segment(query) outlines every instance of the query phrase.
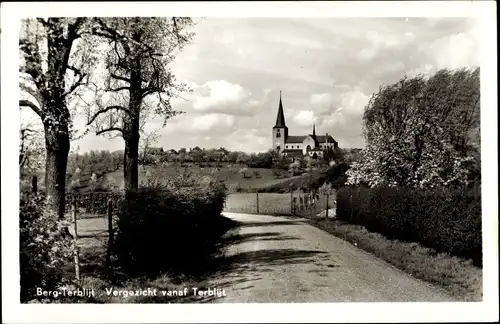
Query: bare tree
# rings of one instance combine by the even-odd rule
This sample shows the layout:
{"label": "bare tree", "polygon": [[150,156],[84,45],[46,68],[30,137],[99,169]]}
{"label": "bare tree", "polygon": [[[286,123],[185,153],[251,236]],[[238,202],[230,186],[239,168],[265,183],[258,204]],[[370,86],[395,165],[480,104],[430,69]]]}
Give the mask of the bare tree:
{"label": "bare tree", "polygon": [[98,135],[106,133],[112,137],[120,136],[125,140],[124,163],[124,181],[126,190],[133,190],[138,188],[138,156],[140,136],[149,117],[153,115],[164,117],[164,127],[167,120],[180,113],[172,108],[170,99],[179,93],[188,89],[185,85],[176,83],[175,77],[167,67],[173,60],[178,52],[191,40],[193,34],[186,31],[193,23],[190,18],[130,17],[96,19],[97,27],[93,30],[94,34],[104,37],[108,42],[108,50],[106,56],[106,67],[107,73],[103,86],[96,87],[96,101],[87,108],[87,123]]}
{"label": "bare tree", "polygon": [[44,130],[46,155],[45,172],[45,185],[49,206],[57,213],[60,218],[64,217],[65,197],[65,177],[68,155],[70,148],[70,138],[73,134],[71,116],[68,103],[82,85],[87,83],[89,74],[85,69],[93,65],[90,55],[85,54],[88,49],[93,47],[86,43],[87,38],[83,37],[89,19],[81,18],[48,18],[26,19],[23,23],[19,44],[21,57],[20,72],[21,72],[20,85],[22,96],[19,101],[20,107],[29,107],[40,117]]}

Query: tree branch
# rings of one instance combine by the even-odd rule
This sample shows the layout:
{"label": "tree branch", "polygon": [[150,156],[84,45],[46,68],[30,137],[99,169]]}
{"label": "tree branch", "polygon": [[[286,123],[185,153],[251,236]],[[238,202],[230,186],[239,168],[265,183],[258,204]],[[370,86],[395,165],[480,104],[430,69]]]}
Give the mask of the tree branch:
{"label": "tree branch", "polygon": [[124,86],[116,88],[111,88],[105,89],[105,91],[118,92],[124,90],[129,90],[131,89],[130,86]]}
{"label": "tree branch", "polygon": [[22,83],[20,83],[19,86],[20,90],[25,92],[30,95],[34,97],[40,106],[42,106],[44,101],[43,97],[40,92],[36,89],[34,89]]}
{"label": "tree branch", "polygon": [[78,80],[70,87],[69,91],[64,93],[62,96],[64,97],[72,93],[75,89],[81,85],[83,85],[87,84],[87,82],[83,82],[82,83],[83,79],[88,75],[84,73],[79,69],[73,66],[67,65],[67,69],[73,70],[72,71],[76,74],[74,75],[78,75]]}
{"label": "tree branch", "polygon": [[109,127],[111,128],[102,129],[96,132],[96,135],[100,135],[106,132],[117,131],[121,132],[123,135],[124,131],[122,128],[116,127]]}
{"label": "tree branch", "polygon": [[120,76],[113,73],[110,73],[110,76],[113,78],[123,81],[130,83],[131,83],[131,79],[126,77]]}
{"label": "tree branch", "polygon": [[122,106],[114,105],[112,106],[110,106],[98,111],[95,113],[87,124],[87,126],[91,125],[99,115],[103,114],[109,111],[114,109],[123,111],[127,113],[127,114],[129,113],[128,109]]}
{"label": "tree branch", "polygon": [[31,108],[36,114],[42,118],[46,117],[45,116],[45,113],[37,106],[35,104],[28,100],[19,100],[19,106],[23,106]]}

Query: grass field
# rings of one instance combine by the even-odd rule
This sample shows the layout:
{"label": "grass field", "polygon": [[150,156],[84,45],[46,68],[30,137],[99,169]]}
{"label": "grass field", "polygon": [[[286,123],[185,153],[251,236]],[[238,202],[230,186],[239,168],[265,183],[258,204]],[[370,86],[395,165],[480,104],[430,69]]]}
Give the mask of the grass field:
{"label": "grass field", "polygon": [[257,209],[257,193],[235,193],[228,196],[224,210],[228,212],[251,213],[256,213],[274,215],[289,215],[291,212],[291,201],[290,194],[268,193],[259,193],[258,210]]}
{"label": "grass field", "polygon": [[[278,184],[287,180],[288,179],[277,179],[274,177],[272,169],[256,168],[248,168],[248,172],[251,177],[245,178],[239,174],[239,170],[243,167],[239,165],[226,165],[219,168],[213,167],[205,167],[203,168],[195,165],[187,167],[182,167],[174,165],[167,166],[169,167],[164,168],[165,176],[173,176],[183,172],[187,172],[200,177],[207,175],[214,175],[224,182],[229,189],[234,191],[238,187],[244,190],[251,189],[257,189]],[[121,184],[123,180],[123,170],[118,170],[114,172],[108,173],[107,176],[112,178],[117,185]],[[140,167],[139,176],[139,183],[147,181],[149,177],[146,174],[147,171]],[[259,176],[254,175],[257,172]],[[155,167],[149,167],[152,169]],[[155,172],[149,172],[153,174]]]}

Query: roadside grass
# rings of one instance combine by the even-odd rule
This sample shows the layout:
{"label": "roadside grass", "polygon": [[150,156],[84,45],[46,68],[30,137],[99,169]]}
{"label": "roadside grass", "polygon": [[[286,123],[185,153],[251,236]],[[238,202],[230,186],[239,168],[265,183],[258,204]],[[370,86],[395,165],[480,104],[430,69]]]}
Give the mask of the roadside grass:
{"label": "roadside grass", "polygon": [[466,260],[444,253],[438,253],[433,249],[424,247],[418,243],[395,240],[391,240],[378,233],[370,232],[363,226],[351,224],[342,221],[322,218],[310,219],[310,224],[351,243],[361,249],[373,254],[403,271],[417,278],[439,286],[447,290],[456,298],[462,301],[482,301],[482,269],[473,265],[471,260]]}

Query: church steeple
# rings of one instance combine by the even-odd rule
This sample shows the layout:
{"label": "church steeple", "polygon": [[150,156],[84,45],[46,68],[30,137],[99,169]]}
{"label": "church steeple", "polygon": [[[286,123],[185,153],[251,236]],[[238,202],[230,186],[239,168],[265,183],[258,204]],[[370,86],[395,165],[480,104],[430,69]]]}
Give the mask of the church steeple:
{"label": "church steeple", "polygon": [[313,137],[317,136],[315,134],[315,123],[313,123],[313,134],[312,132]]}
{"label": "church steeple", "polygon": [[278,128],[282,128],[286,127],[284,115],[282,102],[281,95],[281,90],[280,92],[280,98],[278,111],[276,123],[275,127]]}

